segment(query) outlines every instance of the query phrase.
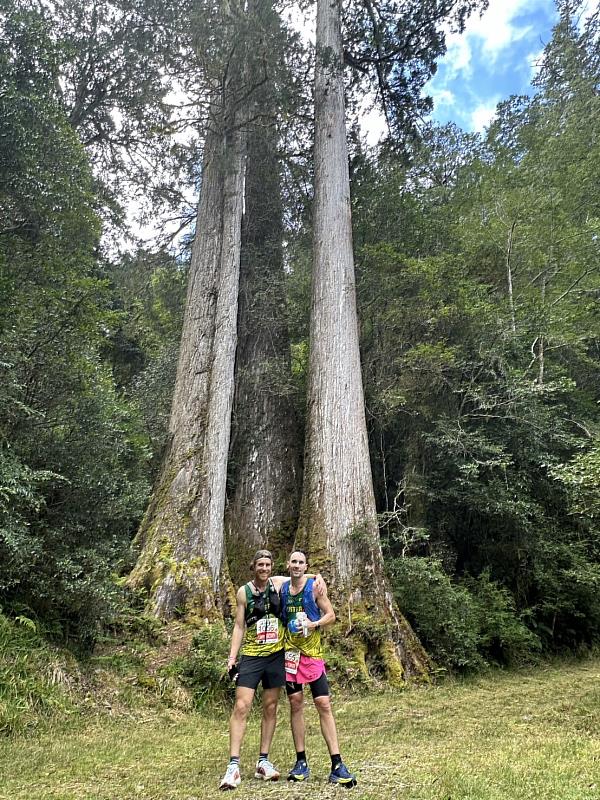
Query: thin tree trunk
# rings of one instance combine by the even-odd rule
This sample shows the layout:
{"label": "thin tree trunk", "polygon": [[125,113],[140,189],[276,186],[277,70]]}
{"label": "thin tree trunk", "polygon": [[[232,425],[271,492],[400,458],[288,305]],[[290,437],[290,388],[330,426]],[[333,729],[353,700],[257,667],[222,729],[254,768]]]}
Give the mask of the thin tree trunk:
{"label": "thin tree trunk", "polygon": [[515,219],[512,224],[508,236],[506,256],[507,281],[509,305],[511,317],[511,329],[513,333],[516,333],[516,320],[513,290],[513,284],[512,265],[511,261],[512,257],[514,233],[517,223]]}
{"label": "thin tree trunk", "polygon": [[[545,345],[544,335],[543,333],[539,335],[538,346],[538,377],[537,381],[539,385],[543,385],[544,381],[545,357],[544,349]],[[541,305],[543,313],[545,314],[546,292],[546,288],[547,284],[546,275],[542,275],[541,298]]]}
{"label": "thin tree trunk", "polygon": [[427,657],[410,628],[394,606],[385,581],[374,498],[367,435],[358,339],[344,99],[340,0],[319,0],[317,7],[317,45],[315,83],[315,184],[313,266],[308,402],[304,481],[298,542],[309,551],[311,562],[326,572],[349,620],[349,633],[357,626],[359,616],[373,628],[384,619],[388,627],[391,640],[380,640],[381,653],[390,678],[400,678],[399,657],[405,676],[422,675],[427,671]]}
{"label": "thin tree trunk", "polygon": [[[272,117],[266,124],[255,125],[249,136],[238,321],[240,341],[236,363],[236,384],[230,471],[231,495],[226,516],[226,534],[229,570],[233,581],[239,583],[245,581],[251,556],[257,548],[270,547],[280,567],[293,541],[299,511],[301,462],[298,426],[289,392],[290,364],[290,343],[286,320],[282,240],[283,232],[279,166],[277,154],[277,134]],[[263,104],[263,119],[268,107]]]}

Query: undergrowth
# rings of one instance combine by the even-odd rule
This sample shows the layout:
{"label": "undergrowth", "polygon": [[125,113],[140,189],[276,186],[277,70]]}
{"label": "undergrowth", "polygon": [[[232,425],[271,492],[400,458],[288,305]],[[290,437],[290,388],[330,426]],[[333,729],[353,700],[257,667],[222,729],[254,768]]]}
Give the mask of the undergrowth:
{"label": "undergrowth", "polygon": [[10,734],[22,731],[59,712],[65,713],[73,708],[71,693],[72,674],[76,671],[75,660],[65,652],[50,646],[40,633],[35,621],[23,615],[11,620],[0,612],[0,734]]}

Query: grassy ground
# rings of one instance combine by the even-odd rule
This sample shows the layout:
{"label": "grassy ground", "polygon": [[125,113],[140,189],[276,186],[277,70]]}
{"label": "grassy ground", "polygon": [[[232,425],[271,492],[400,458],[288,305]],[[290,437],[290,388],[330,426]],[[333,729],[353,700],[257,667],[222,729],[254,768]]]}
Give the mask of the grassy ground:
{"label": "grassy ground", "polygon": [[[343,757],[359,777],[359,786],[351,792],[356,800],[391,798],[418,800],[595,800],[600,797],[600,659],[517,672],[496,673],[476,681],[356,698],[334,697]],[[0,740],[0,798],[9,800],[208,800],[221,796],[216,787],[227,762],[227,716],[159,715],[149,712],[143,718],[96,716],[65,723],[36,734]],[[313,708],[309,705],[307,750],[313,775],[307,784],[262,784],[251,777],[258,744],[259,715],[251,719],[242,756],[242,776],[246,776],[236,794],[237,798],[334,798],[348,790],[327,786],[328,760]],[[283,701],[272,756],[281,769],[288,769],[294,758],[287,720],[287,701]]]}

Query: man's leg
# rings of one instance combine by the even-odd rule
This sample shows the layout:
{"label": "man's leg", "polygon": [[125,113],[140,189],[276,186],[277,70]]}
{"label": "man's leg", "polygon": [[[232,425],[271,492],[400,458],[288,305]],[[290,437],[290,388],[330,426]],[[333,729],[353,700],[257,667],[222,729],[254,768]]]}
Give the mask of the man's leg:
{"label": "man's leg", "polygon": [[336,726],[329,695],[323,695],[313,699],[319,715],[321,731],[327,745],[330,756],[340,752]]}
{"label": "man's leg", "polygon": [[331,772],[329,778],[329,783],[345,786],[351,788],[357,785],[356,777],[348,769],[341,759],[335,721],[331,706],[331,701],[326,677],[325,675],[310,684],[313,695],[314,702],[319,714],[321,730],[329,751],[331,759]]}
{"label": "man's leg", "polygon": [[290,706],[290,720],[293,739],[296,752],[305,752],[305,731],[304,708],[304,695],[301,687],[300,690],[288,695]]}
{"label": "man's leg", "polygon": [[268,758],[269,750],[271,745],[276,724],[277,705],[280,691],[280,687],[264,688],[264,681],[263,683],[263,711],[261,725],[261,744],[259,758],[256,765],[255,777],[269,781],[277,781],[281,775]]}
{"label": "man's leg", "polygon": [[245,731],[248,716],[256,690],[246,687],[237,687],[235,703],[232,714],[230,718],[230,757],[239,758],[241,746]]}
{"label": "man's leg", "polygon": [[261,727],[261,743],[260,752],[268,754],[270,749],[276,725],[276,718],[278,701],[281,688],[277,687],[263,690],[263,709]]}
{"label": "man's leg", "polygon": [[230,760],[224,776],[220,783],[220,790],[233,790],[241,783],[241,777],[239,764],[241,745],[245,731],[248,716],[252,703],[255,691],[252,687],[237,686],[236,691],[236,697],[233,711],[230,718]]}
{"label": "man's leg", "polygon": [[294,781],[298,782],[307,780],[311,774],[308,765],[305,750],[305,735],[304,702],[303,684],[288,682],[286,688],[290,705],[290,719],[293,739],[296,751],[296,761],[288,774],[288,781]]}

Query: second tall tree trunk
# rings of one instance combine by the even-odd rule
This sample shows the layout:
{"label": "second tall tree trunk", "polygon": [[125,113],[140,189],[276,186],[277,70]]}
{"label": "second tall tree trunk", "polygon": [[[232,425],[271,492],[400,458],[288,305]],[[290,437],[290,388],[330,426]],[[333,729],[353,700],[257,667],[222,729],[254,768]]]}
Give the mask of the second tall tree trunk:
{"label": "second tall tree trunk", "polygon": [[263,116],[251,129],[249,135],[238,320],[239,344],[236,362],[236,384],[230,471],[231,492],[226,517],[226,534],[229,569],[233,581],[240,584],[247,579],[249,560],[256,549],[267,547],[273,551],[278,569],[282,569],[293,541],[299,508],[301,473],[301,443],[289,389],[290,377],[290,343],[286,320],[282,237],[283,229],[275,113],[266,91],[262,108]]}
{"label": "second tall tree trunk", "polygon": [[[341,0],[318,0],[317,9],[315,96],[315,187],[312,302],[311,311],[309,380],[303,493],[297,542],[308,550],[313,566],[322,568],[330,579],[338,602],[348,620],[348,634],[356,634],[358,655],[366,653],[366,641],[377,641],[389,677],[423,675],[427,670],[427,657],[414,634],[394,606],[385,580],[374,498],[366,424],[359,347],[352,238],[350,191],[345,121],[341,19]],[[376,630],[387,630],[387,634],[375,636]]]}

